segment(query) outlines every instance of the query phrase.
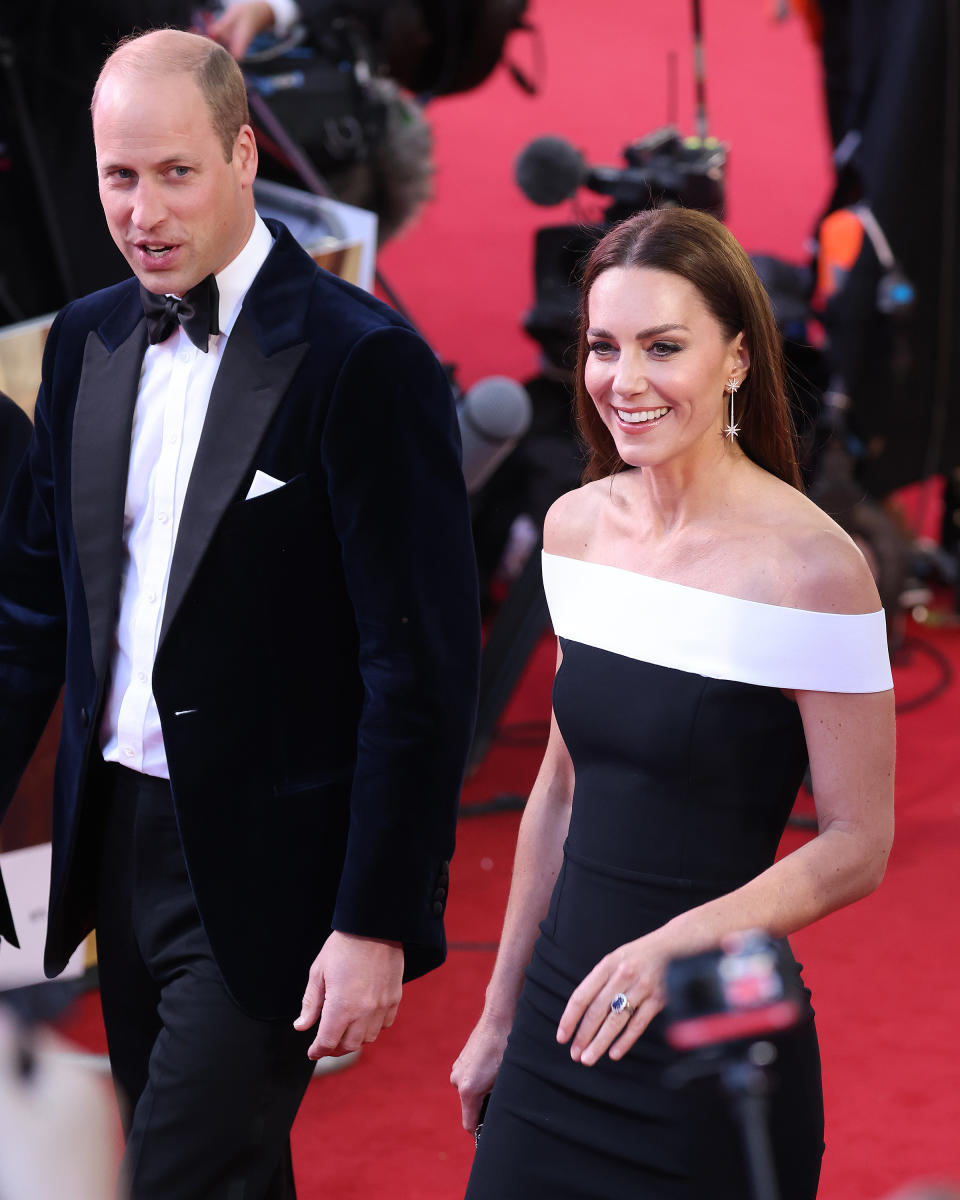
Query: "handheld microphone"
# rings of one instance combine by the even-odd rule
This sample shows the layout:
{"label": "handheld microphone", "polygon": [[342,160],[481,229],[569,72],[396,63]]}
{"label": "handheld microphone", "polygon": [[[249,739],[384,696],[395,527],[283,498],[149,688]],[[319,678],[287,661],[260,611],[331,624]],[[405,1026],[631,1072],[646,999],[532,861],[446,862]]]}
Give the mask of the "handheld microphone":
{"label": "handheld microphone", "polygon": [[515,380],[502,376],[490,376],[477,382],[458,400],[457,409],[463,452],[463,470],[468,493],[474,493],[484,484],[529,428],[532,417],[532,406],[526,390]]}

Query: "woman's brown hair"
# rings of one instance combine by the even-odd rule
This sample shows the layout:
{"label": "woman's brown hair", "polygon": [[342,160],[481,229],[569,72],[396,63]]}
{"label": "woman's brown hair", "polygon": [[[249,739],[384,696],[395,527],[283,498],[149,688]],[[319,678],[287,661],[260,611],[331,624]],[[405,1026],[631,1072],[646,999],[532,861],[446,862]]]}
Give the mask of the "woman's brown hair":
{"label": "woman's brown hair", "polygon": [[589,294],[598,276],[612,268],[649,268],[669,272],[685,279],[696,287],[708,308],[731,340],[742,330],[750,358],[750,367],[735,397],[740,446],[754,462],[795,487],[802,487],[797,457],[796,436],[785,389],[782,341],[765,291],[740,244],[718,220],[700,211],[677,208],[645,210],[615,226],[600,240],[589,255],[582,276],[577,367],[575,383],[578,427],[591,453],[583,477],[584,483],[615,474],[627,466],[616,451],[615,443],[585,387],[584,374],[588,353],[587,339]]}

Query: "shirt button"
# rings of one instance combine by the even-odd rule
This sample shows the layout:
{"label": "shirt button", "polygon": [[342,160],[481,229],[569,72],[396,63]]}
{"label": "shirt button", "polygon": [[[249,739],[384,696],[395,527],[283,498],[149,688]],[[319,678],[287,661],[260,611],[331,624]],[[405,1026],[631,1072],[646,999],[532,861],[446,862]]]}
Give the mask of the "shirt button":
{"label": "shirt button", "polygon": [[146,673],[143,671],[138,671],[137,676],[138,680],[142,683],[146,681]]}
{"label": "shirt button", "polygon": [[129,758],[133,758],[135,755],[135,751],[133,747],[129,746],[124,746],[123,751],[124,755]]}
{"label": "shirt button", "polygon": [[152,604],[157,602],[157,593],[154,591],[149,591],[146,595],[148,602]]}
{"label": "shirt button", "polygon": [[175,431],[169,435],[168,440],[171,444],[176,444],[178,440],[178,435]]}
{"label": "shirt button", "polygon": [[166,524],[169,518],[167,512],[160,512],[157,517],[157,520],[162,524]]}
{"label": "shirt button", "polygon": [[185,363],[189,362],[190,358],[189,351],[184,350],[179,352],[178,358],[181,363]]}

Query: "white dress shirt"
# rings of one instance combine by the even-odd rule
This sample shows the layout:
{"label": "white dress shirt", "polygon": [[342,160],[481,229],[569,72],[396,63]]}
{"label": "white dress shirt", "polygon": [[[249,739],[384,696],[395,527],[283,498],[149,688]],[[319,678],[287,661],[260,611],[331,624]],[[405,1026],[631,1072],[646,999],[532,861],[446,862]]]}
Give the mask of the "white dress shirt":
{"label": "white dress shirt", "polygon": [[173,553],[187,489],[213,385],[222,356],[245,295],[273,245],[272,236],[258,215],[251,235],[241,252],[217,276],[220,335],[211,335],[206,354],[195,347],[179,324],[166,341],[146,348],[134,413],[124,513],[124,566],[121,584],[119,618],[115,633],[109,688],[99,735],[104,759],[152,776],[169,777],[158,712],[152,691],[152,673],[159,637]]}

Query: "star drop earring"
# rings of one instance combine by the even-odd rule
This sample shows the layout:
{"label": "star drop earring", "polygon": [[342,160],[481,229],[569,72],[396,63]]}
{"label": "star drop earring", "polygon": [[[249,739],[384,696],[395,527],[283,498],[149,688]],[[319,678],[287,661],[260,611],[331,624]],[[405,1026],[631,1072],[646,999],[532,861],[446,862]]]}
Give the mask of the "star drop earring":
{"label": "star drop earring", "polygon": [[734,377],[730,377],[727,382],[727,388],[730,398],[729,420],[722,430],[723,435],[732,442],[738,437],[740,430],[739,425],[735,422],[734,407],[734,397],[741,383]]}

